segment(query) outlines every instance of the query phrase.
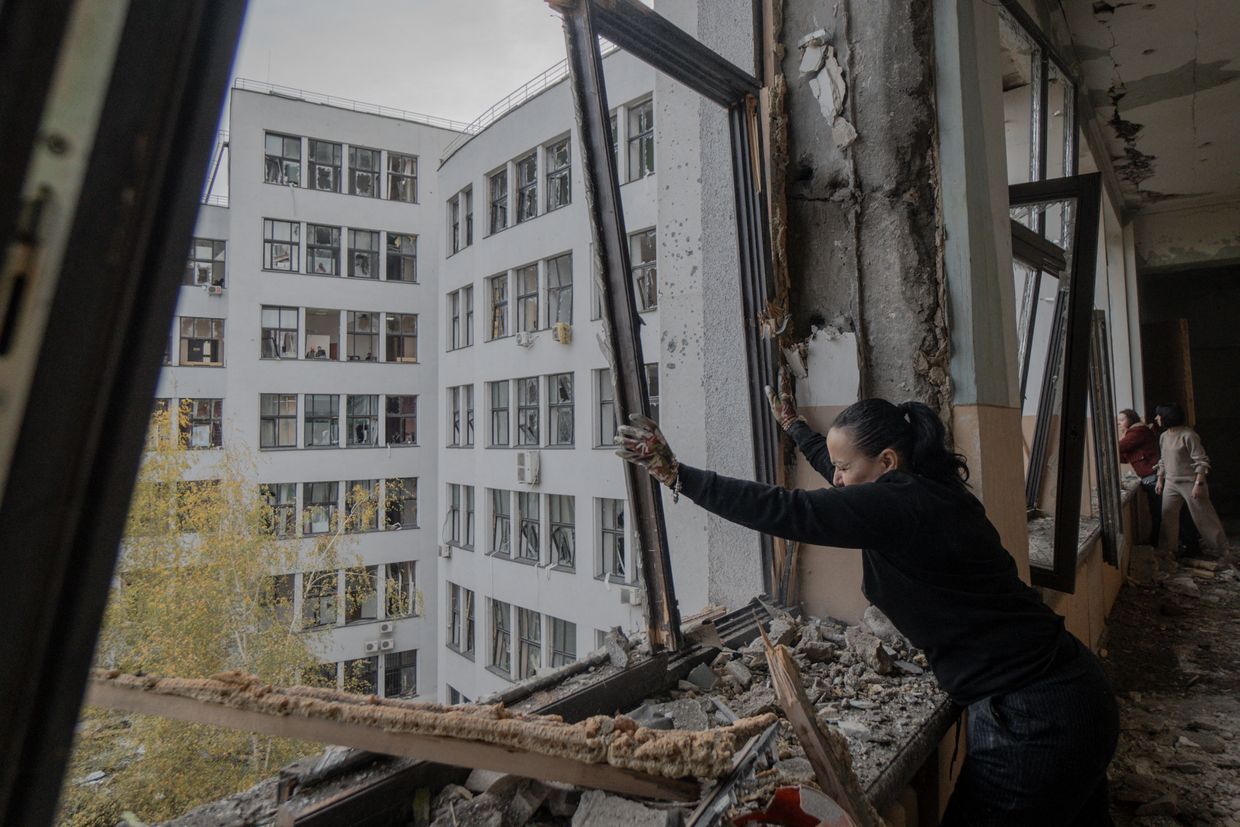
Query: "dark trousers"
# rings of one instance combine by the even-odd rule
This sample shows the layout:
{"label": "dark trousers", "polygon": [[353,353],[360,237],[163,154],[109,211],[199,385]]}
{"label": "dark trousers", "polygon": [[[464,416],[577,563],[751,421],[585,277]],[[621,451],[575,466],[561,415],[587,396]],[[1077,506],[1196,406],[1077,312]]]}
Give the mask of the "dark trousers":
{"label": "dark trousers", "polygon": [[[1147,497],[1152,526],[1151,534],[1147,544],[1155,547],[1159,546],[1162,517],[1162,495],[1156,492],[1156,474],[1141,479],[1141,486]],[[1181,510],[1178,536],[1179,552],[1191,556],[1199,554],[1200,535],[1186,504]]]}
{"label": "dark trousers", "polygon": [[1113,692],[1097,658],[1073,638],[1076,651],[1061,656],[1049,675],[1018,691],[977,701],[968,707],[968,752],[942,822],[943,827],[1018,827],[1022,825],[1088,827],[1111,825],[1106,769],[1114,753],[1118,736],[1118,714]]}

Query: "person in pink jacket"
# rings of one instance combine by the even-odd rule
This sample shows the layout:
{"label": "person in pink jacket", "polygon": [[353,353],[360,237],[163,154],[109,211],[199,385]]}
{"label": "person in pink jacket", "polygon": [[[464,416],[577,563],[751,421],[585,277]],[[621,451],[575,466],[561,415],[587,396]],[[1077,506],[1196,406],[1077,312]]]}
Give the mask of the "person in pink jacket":
{"label": "person in pink jacket", "polygon": [[1203,549],[1226,560],[1229,555],[1229,544],[1221,522],[1210,500],[1206,479],[1210,469],[1210,463],[1198,434],[1186,424],[1183,411],[1176,403],[1157,406],[1155,420],[1162,430],[1160,437],[1160,457],[1157,467],[1156,491],[1162,495],[1160,547],[1174,551],[1178,541],[1181,506],[1186,504],[1200,534]]}

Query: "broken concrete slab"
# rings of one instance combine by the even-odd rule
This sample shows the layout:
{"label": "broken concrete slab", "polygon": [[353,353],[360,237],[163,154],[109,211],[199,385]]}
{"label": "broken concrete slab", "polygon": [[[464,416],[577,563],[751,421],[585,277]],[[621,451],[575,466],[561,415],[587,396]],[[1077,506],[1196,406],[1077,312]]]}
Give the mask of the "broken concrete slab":
{"label": "broken concrete slab", "polygon": [[739,661],[730,661],[724,665],[725,672],[735,680],[742,689],[746,689],[752,684],[753,676],[749,668]]}
{"label": "broken concrete slab", "polygon": [[691,683],[704,691],[710,691],[718,682],[718,675],[705,664],[700,664],[690,671],[687,676],[687,680]]}
{"label": "broken concrete slab", "polygon": [[777,617],[771,621],[766,634],[774,645],[794,646],[800,634],[800,630],[797,624],[789,618]]}
{"label": "broken concrete slab", "polygon": [[847,629],[845,637],[849,650],[862,662],[881,675],[890,675],[894,667],[891,656],[887,654],[881,641],[874,635],[862,628],[854,626]]}
{"label": "broken concrete slab", "polygon": [[629,653],[633,646],[620,627],[614,627],[604,636],[604,647],[612,665],[618,668],[626,668],[629,663]]}
{"label": "broken concrete slab", "polygon": [[658,810],[635,801],[607,794],[600,791],[590,791],[583,794],[571,823],[573,827],[678,827],[680,819],[678,810]]}
{"label": "broken concrete slab", "polygon": [[807,642],[803,640],[796,649],[796,653],[803,656],[809,663],[828,663],[836,657],[836,648],[834,644],[821,641],[811,641]]}
{"label": "broken concrete slab", "polygon": [[910,644],[905,637],[886,616],[877,607],[870,605],[864,612],[862,618],[862,624],[878,638],[891,645],[905,649],[910,648]]}

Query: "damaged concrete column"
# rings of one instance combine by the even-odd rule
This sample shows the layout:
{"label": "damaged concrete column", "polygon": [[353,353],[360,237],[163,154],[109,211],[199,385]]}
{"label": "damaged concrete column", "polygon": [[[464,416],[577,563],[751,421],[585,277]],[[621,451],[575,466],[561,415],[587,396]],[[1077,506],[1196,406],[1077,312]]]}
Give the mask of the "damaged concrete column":
{"label": "damaged concrete column", "polygon": [[1017,388],[1015,303],[1011,261],[998,22],[994,8],[984,0],[934,0],[935,63],[945,277],[951,342],[952,426],[957,449],[968,458],[973,485],[1026,580],[1029,573],[1020,403]]}

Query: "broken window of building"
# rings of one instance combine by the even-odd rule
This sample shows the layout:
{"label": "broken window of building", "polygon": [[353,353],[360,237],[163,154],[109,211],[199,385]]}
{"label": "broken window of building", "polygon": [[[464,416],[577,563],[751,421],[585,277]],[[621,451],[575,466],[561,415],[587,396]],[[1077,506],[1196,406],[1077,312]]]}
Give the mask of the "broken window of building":
{"label": "broken window of building", "polygon": [[541,626],[541,616],[538,612],[518,607],[518,670],[517,679],[522,680],[534,676],[542,665]]}
{"label": "broken window of building", "polygon": [[[409,617],[416,614],[416,561],[411,560],[387,564],[385,579],[385,616],[391,618]],[[416,479],[413,488],[416,492]]]}
{"label": "broken window of building", "polygon": [[261,329],[261,359],[298,359],[299,319],[299,312],[297,307],[262,306],[260,315]]}
{"label": "broken window of building", "polygon": [[539,380],[536,376],[516,379],[516,402],[517,446],[536,446],[540,444],[539,411]]}
{"label": "broken window of building", "polygon": [[569,138],[565,137],[561,140],[548,145],[544,151],[547,187],[547,212],[552,211],[571,203],[571,146]]}
{"label": "broken window of building", "polygon": [[387,196],[388,200],[410,203],[417,203],[417,156],[388,152],[388,183]]}
{"label": "broken window of building", "polygon": [[565,254],[546,260],[547,327],[554,329],[557,323],[572,324],[573,288],[572,253]]}
{"label": "broken window of building", "polygon": [[625,501],[621,499],[605,498],[597,498],[598,508],[598,558],[596,562],[596,576],[613,578],[623,581],[627,578],[627,564],[625,538],[625,522],[624,517]]}
{"label": "broken window of building", "polygon": [[385,280],[408,283],[417,283],[417,235],[395,233],[388,231],[387,236],[387,246]]}
{"label": "broken window of building", "polygon": [[340,311],[328,309],[306,308],[306,359],[325,359],[336,360],[340,358],[339,342],[340,334]]}
{"label": "broken window of building", "polygon": [[308,172],[309,188],[322,191],[341,192],[341,184],[342,144],[313,139],[308,139]]}
{"label": "broken window of building", "polygon": [[362,148],[350,145],[349,150],[349,194],[376,198],[380,195],[381,154],[379,150]]}
{"label": "broken window of building", "polygon": [[413,529],[417,527],[417,477],[412,477],[386,478],[384,485],[384,527],[388,530]]}
{"label": "broken window of building", "polygon": [[454,583],[447,582],[448,602],[447,633],[447,644],[449,648],[459,651],[462,647],[462,592],[466,590]]}
{"label": "broken window of building", "polygon": [[459,543],[462,547],[470,550],[474,550],[475,540],[475,488],[471,485],[463,485],[461,489],[463,500],[463,533]]}
{"label": "broken window of building", "polygon": [[292,272],[297,272],[300,266],[300,222],[271,219],[263,219],[264,251],[263,269]]}
{"label": "broken window of building", "polygon": [[181,443],[189,449],[210,449],[222,447],[222,410],[223,400],[219,398],[190,398],[181,400]]}
{"label": "broken window of building", "polygon": [[654,173],[655,169],[654,164],[654,112],[652,99],[628,106],[629,180],[635,180]]}
{"label": "broken window of building", "polygon": [[379,656],[375,655],[347,661],[344,665],[344,682],[346,691],[366,695],[374,695],[378,693],[378,682]]}
{"label": "broken window of building", "polygon": [[265,394],[260,394],[260,449],[283,448],[297,448],[297,394]]}
{"label": "broken window of building", "polygon": [[378,529],[380,501],[378,480],[368,479],[364,480],[350,480],[345,485],[345,527],[347,531],[354,532],[374,531]]}
{"label": "broken window of building", "polygon": [[179,364],[187,366],[223,366],[224,319],[194,317],[181,317],[179,324],[180,328],[179,347]]}
{"label": "broken window of building", "polygon": [[183,283],[190,286],[225,286],[226,242],[222,240],[194,238],[191,243],[190,253]]}
{"label": "broken window of building", "polygon": [[463,424],[462,446],[471,447],[475,444],[474,384],[461,386],[461,409]]}
{"label": "broken window of building", "polygon": [[657,277],[657,255],[656,230],[652,228],[630,234],[630,258],[638,310],[645,311],[656,309],[658,300]]}
{"label": "broken window of building", "polygon": [[335,276],[339,274],[340,242],[340,227],[307,223],[306,228],[306,271],[311,274]]}
{"label": "broken window of building", "polygon": [[294,573],[271,575],[260,599],[262,603],[273,610],[274,619],[282,625],[291,625],[293,621],[293,615],[296,587]]}
{"label": "broken window of building", "polygon": [[349,568],[345,572],[345,624],[378,620],[378,571],[376,566]]}
{"label": "broken window of building", "polygon": [[472,445],[472,421],[473,385],[466,385],[448,388],[449,416],[449,447],[466,447]]}
{"label": "broken window of building", "polygon": [[494,234],[508,227],[508,202],[507,171],[506,167],[489,176],[488,181],[489,202],[490,206],[488,232]]}
{"label": "broken window of building", "polygon": [[650,418],[659,423],[659,367],[658,363],[649,363],[644,366],[648,392],[648,405],[650,413]]}
{"label": "broken window of building", "polygon": [[532,152],[514,162],[516,172],[517,192],[517,211],[516,220],[518,224],[537,216],[538,212],[538,205],[537,152]]}
{"label": "broken window of building", "polygon": [[490,421],[490,447],[506,447],[510,445],[510,408],[509,383],[506,379],[487,383],[489,403]]}
{"label": "broken window of building", "polygon": [[264,182],[269,183],[296,186],[301,186],[301,159],[302,149],[300,137],[290,136],[267,131],[264,142],[265,153],[264,170]]}
{"label": "broken window of building", "polygon": [[522,491],[517,493],[517,502],[519,525],[519,539],[517,553],[517,559],[529,562],[538,563],[541,559],[539,500],[539,494],[535,492],[528,492]]}
{"label": "broken window of building", "polygon": [[294,537],[296,530],[296,483],[265,483],[260,486],[260,492],[270,512],[267,518],[271,533],[278,538]]}
{"label": "broken window of building", "polygon": [[417,441],[417,395],[392,395],[386,395],[385,435],[386,445],[414,445]]}
{"label": "broken window of building", "polygon": [[402,314],[386,313],[386,344],[385,361],[391,363],[412,363],[417,361],[417,314]]}
{"label": "broken window of building", "polygon": [[491,630],[490,641],[489,666],[507,676],[511,673],[511,605],[491,598],[490,603]]}
{"label": "broken window of building", "polygon": [[504,273],[491,277],[487,280],[488,288],[490,312],[489,334],[488,341],[508,336],[508,274]]}
{"label": "broken window of building", "polygon": [[574,412],[573,373],[563,373],[547,376],[548,396],[548,436],[549,444],[555,446],[570,446],[574,444]]}
{"label": "broken window of building", "polygon": [[417,650],[412,650],[400,652],[390,652],[384,655],[384,697],[391,698],[411,698],[417,695]]}
{"label": "broken window of building", "polygon": [[444,530],[444,541],[449,545],[462,547],[462,484],[449,483],[448,488],[448,507]]}
{"label": "broken window of building", "polygon": [[337,624],[337,572],[333,570],[306,572],[303,576],[302,602],[303,612],[303,626],[313,628]]}
{"label": "broken window of building", "polygon": [[619,160],[618,112],[612,111],[609,118],[609,124],[613,163],[620,184],[625,182],[625,172]]}
{"label": "broken window of building", "polygon": [[552,561],[556,567],[571,570],[575,568],[575,497],[571,495],[548,495],[548,503],[551,553]]}
{"label": "broken window of building", "polygon": [[499,489],[488,489],[490,502],[491,520],[489,555],[509,556],[511,552],[511,535],[512,527],[511,516],[511,491]]}
{"label": "broken window of building", "polygon": [[192,533],[217,532],[221,524],[220,481],[216,480],[183,480],[175,482],[175,509],[176,525],[181,532]]}
{"label": "broken window of building", "polygon": [[[339,483],[334,481],[302,483],[302,533],[306,535],[327,533],[335,529],[339,499]],[[334,598],[335,591],[333,587],[332,592]]]}
{"label": "broken window of building", "polygon": [[468,246],[472,244],[473,240],[473,202],[472,187],[466,187],[462,192],[463,208],[465,225],[464,240],[464,246]]}
{"label": "broken window of building", "polygon": [[149,451],[168,450],[172,445],[172,419],[171,415],[170,398],[156,398],[153,403],[151,418],[148,426],[145,450]]}
{"label": "broken window of building", "polygon": [[449,338],[449,350],[453,350],[471,346],[473,342],[472,332],[473,320],[473,286],[466,286],[448,294],[450,331]]}
{"label": "broken window of building", "polygon": [[462,249],[461,222],[461,206],[459,196],[455,196],[449,200],[448,205],[449,236],[450,242],[450,254],[454,254],[458,252]]}
{"label": "broken window of building", "polygon": [[576,625],[572,622],[549,616],[547,618],[550,631],[550,651],[549,666],[553,668],[564,666],[576,661]]}
{"label": "broken window of building", "polygon": [[515,273],[517,310],[516,317],[518,331],[532,332],[539,329],[538,264],[533,264],[517,269]]}
{"label": "broken window of building", "polygon": [[346,411],[347,445],[369,447],[377,446],[379,431],[379,395],[347,395],[346,400]]}
{"label": "broken window of building", "polygon": [[339,443],[339,394],[305,394],[304,399],[304,448],[320,447],[337,447]]}
{"label": "broken window of building", "polygon": [[350,361],[378,361],[379,352],[379,312],[348,311],[346,317],[346,358]]}
{"label": "broken window of building", "polygon": [[596,447],[610,447],[616,445],[616,436],[618,424],[617,413],[614,400],[614,387],[609,368],[594,370],[595,400],[595,424],[596,432],[595,439]]}
{"label": "broken window of building", "polygon": [[348,231],[349,277],[358,278],[375,279],[379,278],[379,231],[351,229]]}

